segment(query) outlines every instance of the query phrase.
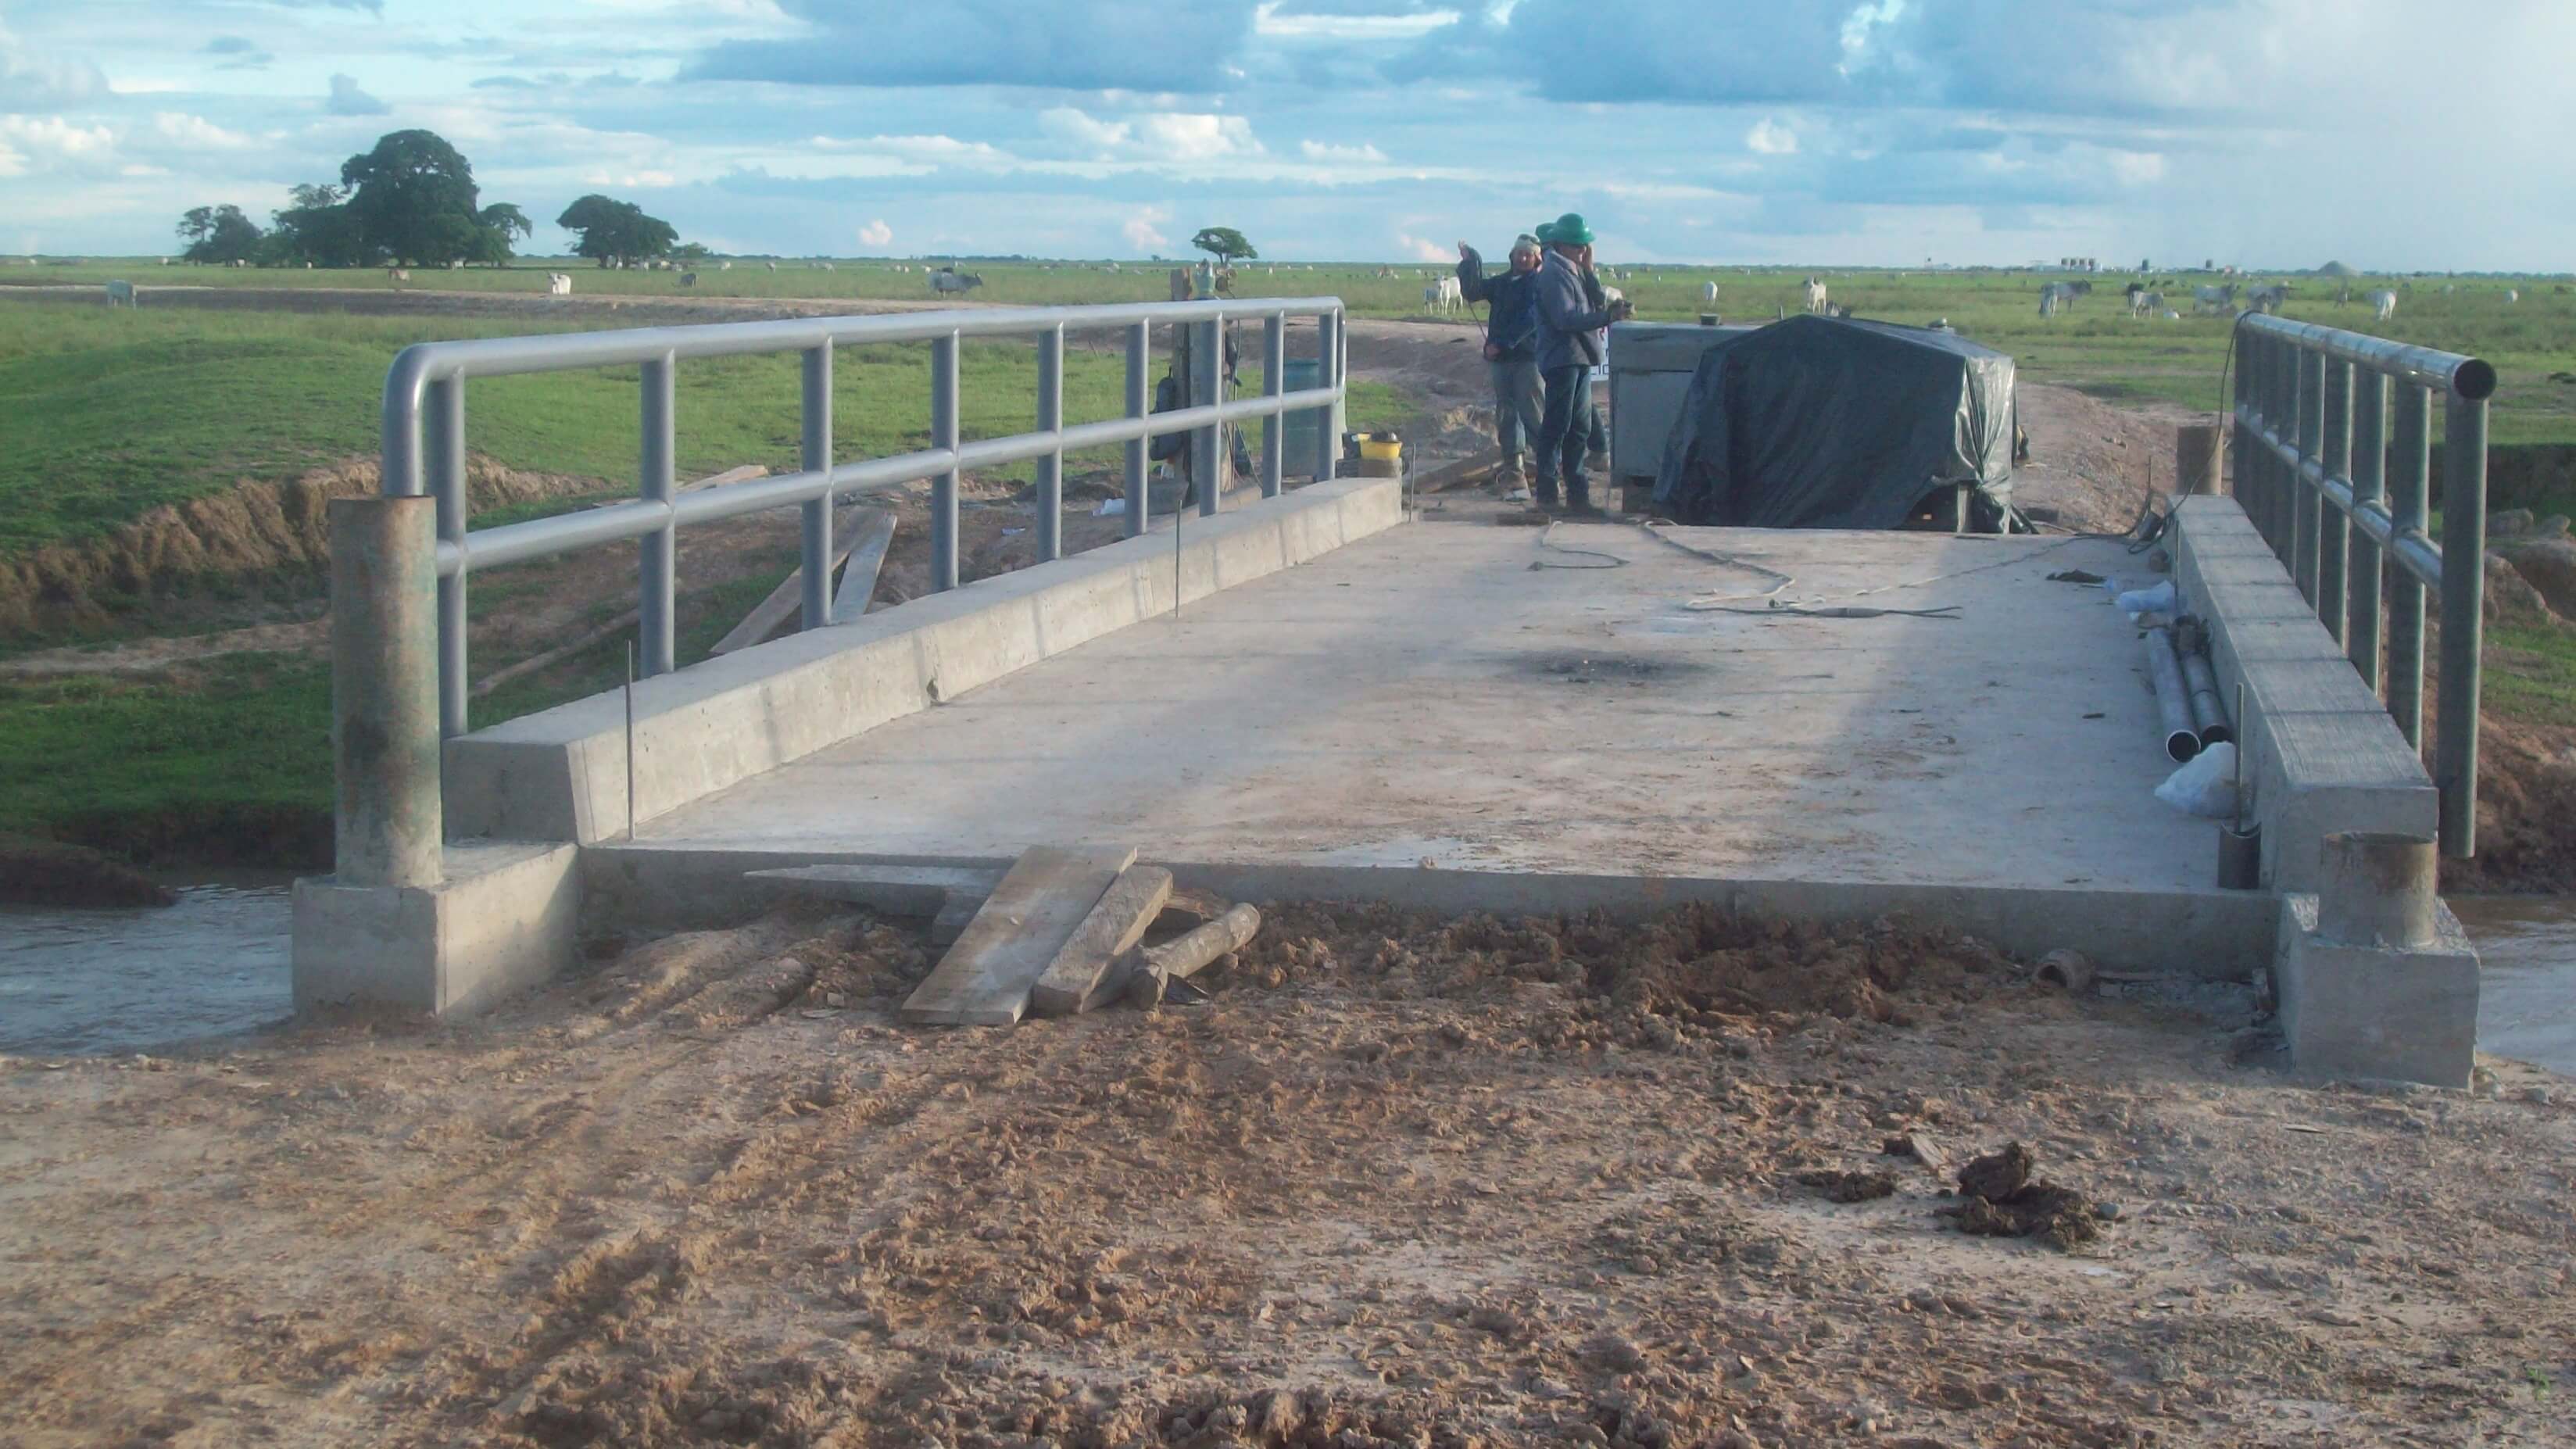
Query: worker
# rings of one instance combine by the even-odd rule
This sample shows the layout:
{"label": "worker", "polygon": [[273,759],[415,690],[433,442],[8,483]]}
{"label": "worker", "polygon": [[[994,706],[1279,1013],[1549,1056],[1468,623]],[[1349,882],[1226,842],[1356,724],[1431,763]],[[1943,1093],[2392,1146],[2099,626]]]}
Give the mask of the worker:
{"label": "worker", "polygon": [[1535,285],[1541,262],[1540,244],[1533,234],[1516,237],[1508,255],[1508,272],[1488,277],[1476,249],[1459,241],[1458,279],[1465,301],[1489,303],[1483,350],[1495,403],[1495,426],[1501,465],[1493,480],[1496,489],[1509,497],[1526,487],[1520,458],[1525,444],[1535,446],[1543,421],[1544,402],[1538,367],[1539,332],[1535,309]]}
{"label": "worker", "polygon": [[1595,306],[1585,286],[1595,234],[1580,214],[1569,212],[1557,219],[1542,236],[1546,249],[1536,289],[1541,338],[1539,360],[1545,395],[1542,429],[1536,449],[1535,501],[1543,509],[1596,517],[1600,510],[1590,500],[1584,459],[1595,432],[1591,369],[1605,360],[1603,329],[1631,315],[1633,308],[1623,299]]}

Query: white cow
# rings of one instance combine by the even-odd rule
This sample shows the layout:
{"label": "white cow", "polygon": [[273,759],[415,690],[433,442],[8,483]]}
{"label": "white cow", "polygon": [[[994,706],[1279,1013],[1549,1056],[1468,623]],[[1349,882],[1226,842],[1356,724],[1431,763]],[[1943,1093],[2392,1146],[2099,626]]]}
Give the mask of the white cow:
{"label": "white cow", "polygon": [[2141,290],[2130,294],[2130,301],[2133,318],[2141,318],[2164,315],[2167,310],[2165,297],[2161,293]]}
{"label": "white cow", "polygon": [[2519,289],[2508,289],[2504,295],[2504,299],[2507,304],[2517,303],[2519,299]]}
{"label": "white cow", "polygon": [[768,271],[774,273],[778,271],[778,266],[776,262],[772,261],[765,263]]}
{"label": "white cow", "polygon": [[729,260],[721,260],[718,264],[718,269],[720,272],[732,270],[733,263]]}
{"label": "white cow", "polygon": [[572,289],[572,279],[569,274],[548,273],[548,296],[570,296]]}
{"label": "white cow", "polygon": [[104,285],[109,305],[131,307],[135,306],[135,289],[129,281],[111,280]]}
{"label": "white cow", "polygon": [[1719,292],[1718,284],[1714,281],[1704,282],[1703,295],[1704,305],[1714,306],[1718,300]]}
{"label": "white cow", "polygon": [[2233,306],[2237,290],[2236,284],[2230,283],[2223,287],[2201,286],[2194,288],[2194,311],[2197,315],[2205,310],[2212,313],[2223,312]]}
{"label": "white cow", "polygon": [[2367,294],[2366,299],[2373,309],[2375,320],[2382,322],[2392,320],[2398,298],[2396,292],[2389,290],[2378,290]]}
{"label": "white cow", "polygon": [[2246,295],[2247,310],[2269,315],[2277,314],[2290,290],[2288,284],[2271,284],[2251,289]]}
{"label": "white cow", "polygon": [[2063,283],[2044,284],[2040,291],[2039,316],[2052,318],[2059,311],[2071,305],[2078,294],[2073,284]]}
{"label": "white cow", "polygon": [[1454,276],[1444,276],[1423,288],[1423,302],[1426,310],[1436,310],[1444,312],[1453,312],[1463,307],[1463,296],[1459,279]]}
{"label": "white cow", "polygon": [[388,271],[389,280],[396,282],[409,282],[412,276],[408,269],[395,268]]}
{"label": "white cow", "polygon": [[1814,277],[1809,277],[1803,280],[1804,307],[1807,312],[1812,314],[1823,313],[1828,305],[1828,288],[1824,282]]}
{"label": "white cow", "polygon": [[826,261],[821,264],[821,269],[827,272],[832,272],[837,270],[832,262]]}

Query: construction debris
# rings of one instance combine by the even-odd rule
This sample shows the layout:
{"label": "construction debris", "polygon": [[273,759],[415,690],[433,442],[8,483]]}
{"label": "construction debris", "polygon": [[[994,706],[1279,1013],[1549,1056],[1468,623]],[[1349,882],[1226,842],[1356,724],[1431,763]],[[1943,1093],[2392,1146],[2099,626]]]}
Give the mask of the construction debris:
{"label": "construction debris", "polygon": [[1091,1009],[1113,992],[1108,980],[1117,958],[1137,947],[1174,892],[1171,872],[1158,867],[1138,866],[1121,873],[1039,978],[1032,991],[1031,1008],[1039,1016],[1063,1016]]}
{"label": "construction debris", "polygon": [[2064,1251],[2098,1240],[2102,1223],[2112,1218],[2078,1191],[2034,1178],[2032,1155],[2016,1140],[1997,1151],[1971,1160],[1956,1176],[1965,1204],[1940,1210],[1965,1234],[2003,1237],[2036,1237]]}
{"label": "construction debris", "polygon": [[1191,976],[1213,962],[1247,945],[1258,931],[1262,920],[1256,907],[1239,903],[1217,918],[1169,942],[1133,955],[1133,965],[1123,984],[1129,999],[1141,1007],[1159,1006],[1167,997],[1171,984]]}
{"label": "construction debris", "polygon": [[1073,850],[1039,845],[1026,851],[999,883],[937,965],[906,1002],[901,1013],[908,1023],[943,1025],[1012,1025],[1026,1012],[1033,987],[1116,880],[1135,861],[1134,847]]}

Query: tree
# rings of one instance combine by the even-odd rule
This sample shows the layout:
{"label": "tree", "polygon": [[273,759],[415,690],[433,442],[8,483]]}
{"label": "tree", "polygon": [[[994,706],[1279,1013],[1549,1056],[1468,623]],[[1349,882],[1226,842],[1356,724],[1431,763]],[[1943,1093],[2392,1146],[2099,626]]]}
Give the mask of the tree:
{"label": "tree", "polygon": [[574,254],[594,259],[602,268],[614,263],[628,265],[670,254],[677,243],[676,230],[666,221],[647,215],[636,205],[594,193],[579,198],[558,217],[557,225],[580,234]]}
{"label": "tree", "polygon": [[260,258],[262,265],[310,265],[326,267],[364,266],[370,259],[368,248],[342,188],[325,183],[292,186],[294,205],[273,213],[274,226],[263,245]]}
{"label": "tree", "polygon": [[1258,258],[1257,249],[1236,229],[1228,227],[1208,227],[1200,230],[1191,241],[1195,248],[1214,254],[1221,265],[1229,266],[1236,260],[1252,260]]}
{"label": "tree", "polygon": [[177,234],[190,242],[183,255],[188,262],[221,265],[250,259],[262,244],[263,232],[235,205],[227,204],[217,207],[198,206],[186,212],[176,228]]}
{"label": "tree", "polygon": [[441,264],[494,255],[508,257],[507,240],[478,208],[478,193],[467,158],[433,132],[416,129],[387,133],[369,152],[349,158],[342,168],[341,182],[352,191],[347,204],[367,249],[389,263]]}

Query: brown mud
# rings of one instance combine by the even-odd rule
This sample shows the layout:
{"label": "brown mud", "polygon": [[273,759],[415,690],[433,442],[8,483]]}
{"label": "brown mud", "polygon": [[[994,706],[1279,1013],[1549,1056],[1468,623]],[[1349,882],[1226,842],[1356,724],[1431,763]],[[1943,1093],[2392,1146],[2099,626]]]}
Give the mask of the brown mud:
{"label": "brown mud", "polygon": [[[930,963],[918,938],[853,916],[789,915],[635,945],[476,1024],[344,1020],[154,1060],[0,1063],[0,1401],[21,1444],[646,1446],[1585,1445],[2231,1446],[2562,1444],[2576,1425],[2568,1174],[2576,1122],[2563,1082],[2494,1062],[2477,1094],[2294,1085],[2247,1061],[2242,995],[2209,987],[2071,999],[1978,943],[1888,924],[1821,931],[1686,913],[1657,922],[1432,920],[1381,909],[1287,905],[1211,984],[1211,1004],[978,1031],[908,1031],[892,1009]],[[1955,1231],[1951,1179],[1877,1155],[1890,1131],[1978,1146],[2014,1141],[2118,1212],[2069,1250]],[[1793,1179],[1830,1169],[1888,1172],[1890,1197],[1834,1204]]]}
{"label": "brown mud", "polygon": [[0,904],[63,906],[158,906],[174,903],[174,893],[123,862],[77,844],[0,834]]}

